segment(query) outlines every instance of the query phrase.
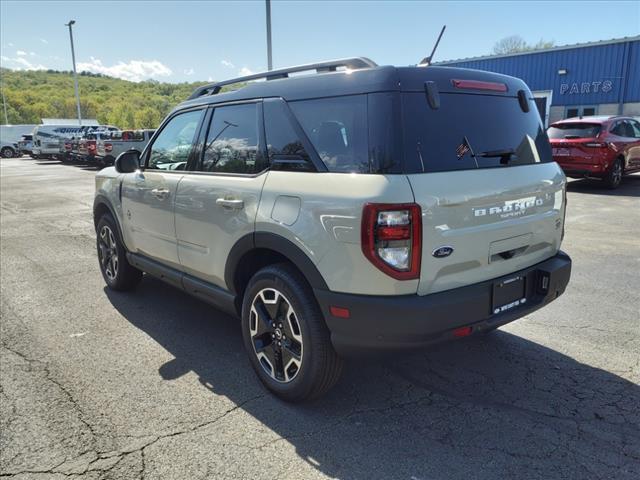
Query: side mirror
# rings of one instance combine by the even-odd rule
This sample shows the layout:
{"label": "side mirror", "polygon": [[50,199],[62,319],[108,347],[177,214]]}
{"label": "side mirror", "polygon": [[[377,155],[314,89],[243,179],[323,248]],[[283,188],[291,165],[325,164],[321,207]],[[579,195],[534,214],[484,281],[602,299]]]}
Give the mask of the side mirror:
{"label": "side mirror", "polygon": [[135,171],[140,168],[140,151],[133,149],[121,153],[116,159],[115,162],[115,168],[118,173],[131,173]]}

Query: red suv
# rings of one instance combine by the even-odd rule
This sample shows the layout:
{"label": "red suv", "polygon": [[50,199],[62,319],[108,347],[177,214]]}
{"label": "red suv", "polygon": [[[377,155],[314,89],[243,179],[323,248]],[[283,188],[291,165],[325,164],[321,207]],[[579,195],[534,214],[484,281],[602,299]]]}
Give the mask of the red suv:
{"label": "red suv", "polygon": [[552,124],[548,129],[548,134],[552,147],[554,160],[561,166],[567,176],[575,178],[593,177],[603,179],[609,188],[617,188],[624,174],[640,171],[640,123],[633,118],[620,116],[604,117],[590,117],[566,119]]}

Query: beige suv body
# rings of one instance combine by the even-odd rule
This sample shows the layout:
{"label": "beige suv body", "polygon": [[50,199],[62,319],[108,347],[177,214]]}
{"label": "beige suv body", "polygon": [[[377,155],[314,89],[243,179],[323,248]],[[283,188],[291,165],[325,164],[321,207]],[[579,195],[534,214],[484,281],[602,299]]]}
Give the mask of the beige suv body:
{"label": "beige suv body", "polygon": [[106,282],[115,288],[131,288],[145,271],[242,318],[244,340],[255,370],[268,388],[287,400],[298,400],[321,394],[338,379],[342,357],[359,351],[419,346],[490,330],[541,307],[562,293],[569,279],[571,260],[559,250],[564,230],[566,178],[551,158],[550,147],[527,86],[517,79],[476,71],[430,67],[378,67],[366,58],[303,66],[317,75],[283,79],[301,67],[264,74],[267,79],[232,92],[220,93],[221,83],[204,87],[171,113],[140,155],[128,152],[97,175],[95,212],[99,255]]}

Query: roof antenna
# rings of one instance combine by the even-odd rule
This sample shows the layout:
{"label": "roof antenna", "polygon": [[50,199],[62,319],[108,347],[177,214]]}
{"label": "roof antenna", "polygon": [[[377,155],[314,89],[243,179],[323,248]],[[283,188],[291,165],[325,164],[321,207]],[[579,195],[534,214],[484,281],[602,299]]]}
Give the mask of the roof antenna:
{"label": "roof antenna", "polygon": [[438,37],[436,42],[430,55],[421,60],[421,62],[417,65],[422,67],[429,66],[432,62],[433,57],[442,37],[444,32],[446,28],[446,25],[444,25]]}

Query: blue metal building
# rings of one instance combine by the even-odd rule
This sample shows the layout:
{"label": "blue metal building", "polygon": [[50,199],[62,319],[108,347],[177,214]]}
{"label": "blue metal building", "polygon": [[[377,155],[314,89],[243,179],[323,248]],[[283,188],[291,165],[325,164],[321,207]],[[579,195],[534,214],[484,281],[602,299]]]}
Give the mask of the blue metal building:
{"label": "blue metal building", "polygon": [[561,119],[582,115],[614,115],[618,114],[640,116],[640,36],[597,42],[564,46],[513,54],[462,59],[437,63],[441,65],[486,70],[522,78],[533,92],[545,125]]}

